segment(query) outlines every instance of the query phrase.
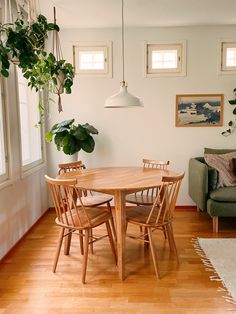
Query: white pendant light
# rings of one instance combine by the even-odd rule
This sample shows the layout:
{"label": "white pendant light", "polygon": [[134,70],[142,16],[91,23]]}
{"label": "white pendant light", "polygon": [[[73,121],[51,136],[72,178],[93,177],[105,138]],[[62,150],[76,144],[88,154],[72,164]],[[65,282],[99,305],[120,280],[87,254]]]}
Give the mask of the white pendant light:
{"label": "white pendant light", "polygon": [[142,100],[139,98],[129,93],[127,89],[127,83],[125,82],[124,75],[124,12],[123,14],[124,9],[123,0],[121,0],[122,2],[122,73],[123,79],[121,83],[120,84],[120,91],[106,99],[104,108],[121,108],[128,107],[143,106]]}

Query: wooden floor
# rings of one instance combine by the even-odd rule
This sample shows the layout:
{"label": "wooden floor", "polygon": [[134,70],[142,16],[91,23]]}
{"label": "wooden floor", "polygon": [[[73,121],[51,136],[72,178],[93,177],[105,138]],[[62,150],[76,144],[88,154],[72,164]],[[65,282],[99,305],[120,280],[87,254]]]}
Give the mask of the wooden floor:
{"label": "wooden floor", "polygon": [[[180,265],[178,266],[173,256],[169,254],[168,246],[161,232],[156,236],[162,279],[158,282],[155,277],[150,253],[144,252],[142,243],[127,238],[127,247],[126,266],[127,280],[120,282],[107,239],[96,243],[94,255],[89,255],[87,278],[87,284],[82,285],[80,281],[81,271],[81,257],[79,251],[79,242],[76,234],[72,240],[72,247],[70,256],[60,255],[57,273],[53,274],[51,270],[59,229],[54,224],[54,213],[50,210],[33,229],[3,261],[0,265],[0,314],[4,313],[25,314],[51,313],[55,314],[66,313],[174,313],[204,313],[236,313],[236,306],[227,303],[222,296],[221,292],[217,291],[220,283],[208,280],[211,273],[205,271],[200,258],[195,252],[191,243],[192,237],[215,237],[211,231],[211,220],[207,214],[194,212],[180,211],[176,212],[174,224],[175,235],[180,258]],[[221,219],[219,237],[236,237],[236,219]],[[135,230],[130,228],[129,233]]]}

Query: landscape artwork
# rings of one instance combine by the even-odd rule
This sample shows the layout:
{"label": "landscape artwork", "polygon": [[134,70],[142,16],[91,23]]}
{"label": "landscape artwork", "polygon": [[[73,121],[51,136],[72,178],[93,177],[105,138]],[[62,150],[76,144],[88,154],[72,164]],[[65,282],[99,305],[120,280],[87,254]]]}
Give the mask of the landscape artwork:
{"label": "landscape artwork", "polygon": [[176,95],[176,127],[206,126],[222,126],[223,118],[223,94],[211,94],[189,95]]}

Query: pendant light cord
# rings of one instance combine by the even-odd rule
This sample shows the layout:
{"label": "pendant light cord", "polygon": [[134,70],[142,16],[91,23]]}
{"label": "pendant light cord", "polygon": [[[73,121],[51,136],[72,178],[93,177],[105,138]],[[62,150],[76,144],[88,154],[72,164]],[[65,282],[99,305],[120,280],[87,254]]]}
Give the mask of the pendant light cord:
{"label": "pendant light cord", "polygon": [[123,3],[124,1],[122,0],[122,83],[123,87],[125,85],[124,74],[124,3]]}

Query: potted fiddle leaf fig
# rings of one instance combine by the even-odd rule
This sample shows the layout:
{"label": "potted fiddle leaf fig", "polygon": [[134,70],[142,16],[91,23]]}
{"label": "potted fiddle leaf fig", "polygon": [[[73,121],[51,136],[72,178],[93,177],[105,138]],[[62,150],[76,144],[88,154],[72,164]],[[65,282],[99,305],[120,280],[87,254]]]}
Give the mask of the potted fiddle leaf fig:
{"label": "potted fiddle leaf fig", "polygon": [[[228,123],[229,128],[221,133],[222,135],[227,136],[228,136],[233,133],[236,128],[236,119],[232,120],[231,119]],[[233,90],[235,97],[235,99],[229,100],[229,104],[235,106],[236,106],[236,88]],[[236,115],[236,107],[233,110],[233,114]]]}
{"label": "potted fiddle leaf fig", "polygon": [[88,123],[84,124],[74,124],[75,119],[71,119],[69,120],[63,121],[54,125],[51,130],[46,133],[46,140],[49,144],[53,139],[58,151],[63,151],[67,155],[72,155],[82,150],[88,153],[90,153],[94,150],[95,142],[92,135],[98,135],[98,130],[94,127]]}

